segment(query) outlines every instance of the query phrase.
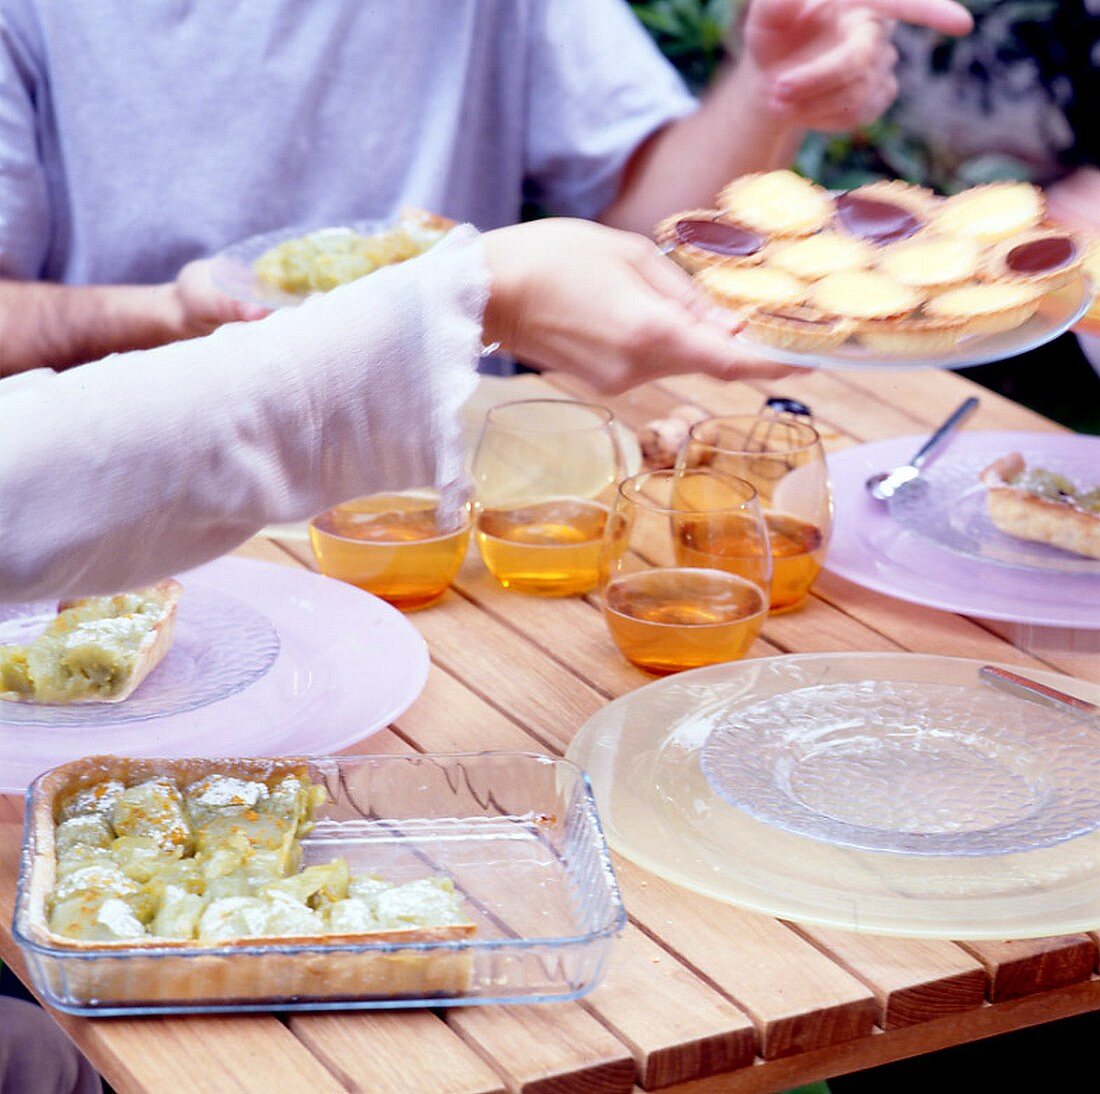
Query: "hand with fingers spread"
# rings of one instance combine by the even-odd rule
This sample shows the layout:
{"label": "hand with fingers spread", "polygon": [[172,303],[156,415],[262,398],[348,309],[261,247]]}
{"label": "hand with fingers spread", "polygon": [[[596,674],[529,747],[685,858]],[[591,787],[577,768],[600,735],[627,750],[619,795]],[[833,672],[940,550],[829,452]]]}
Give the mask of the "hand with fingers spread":
{"label": "hand with fingers spread", "polygon": [[609,394],[667,375],[697,371],[723,379],[776,378],[792,371],[784,366],[746,359],[730,337],[743,326],[737,316],[715,306],[690,278],[644,238],[576,220],[552,218],[486,233],[484,241],[492,284],[484,324],[484,339],[497,342],[524,362],[571,373]]}
{"label": "hand with fingers spread", "polygon": [[964,35],[972,29],[973,19],[962,5],[951,0],[750,0],[744,25],[744,63],[754,66],[767,87],[770,108],[793,126],[821,130],[849,130],[876,118],[892,103],[898,89],[892,72],[898,55],[889,41],[893,20],[922,25],[950,35]]}

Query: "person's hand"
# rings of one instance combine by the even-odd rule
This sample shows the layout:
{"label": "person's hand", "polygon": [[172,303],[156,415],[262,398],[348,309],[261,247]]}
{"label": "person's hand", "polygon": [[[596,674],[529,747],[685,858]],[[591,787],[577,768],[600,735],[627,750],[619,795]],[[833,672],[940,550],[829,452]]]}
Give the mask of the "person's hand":
{"label": "person's hand", "polygon": [[217,289],[210,275],[211,260],[196,260],[184,266],[173,284],[173,300],[178,312],[179,337],[188,338],[206,335],[225,323],[257,320],[269,314],[270,309],[237,301]]}
{"label": "person's hand", "polygon": [[492,285],[485,315],[484,335],[524,362],[570,373],[609,394],[667,375],[699,371],[722,379],[773,378],[790,373],[787,367],[743,358],[731,337],[742,325],[735,315],[715,306],[690,278],[642,237],[574,219],[548,219],[489,232],[483,237]]}
{"label": "person's hand", "polygon": [[830,131],[847,131],[877,118],[893,101],[898,89],[892,72],[898,56],[890,41],[893,20],[926,26],[946,34],[965,35],[973,29],[973,19],[964,7],[952,0],[750,0],[743,28],[744,54],[741,61],[753,67],[771,111],[793,127]]}

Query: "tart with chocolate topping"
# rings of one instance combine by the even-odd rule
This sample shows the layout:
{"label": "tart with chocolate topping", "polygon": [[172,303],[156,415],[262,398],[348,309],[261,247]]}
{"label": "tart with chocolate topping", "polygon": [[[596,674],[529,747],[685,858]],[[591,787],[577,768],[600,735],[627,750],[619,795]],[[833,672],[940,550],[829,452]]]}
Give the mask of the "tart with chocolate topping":
{"label": "tart with chocolate topping", "polygon": [[836,348],[849,337],[855,328],[854,321],[826,314],[815,307],[793,305],[779,308],[760,308],[746,316],[746,328],[751,337],[774,347],[795,352],[823,352]]}
{"label": "tart with chocolate topping", "polygon": [[1027,321],[1037,310],[1044,291],[1039,287],[1021,284],[996,283],[967,285],[942,293],[929,301],[924,312],[931,317],[963,319],[965,335],[991,334],[1013,329]]}
{"label": "tart with chocolate topping", "polygon": [[1084,257],[1073,235],[1065,231],[1050,229],[1039,229],[1004,241],[989,252],[982,265],[982,274],[990,280],[1023,283],[1042,287],[1043,291],[1051,291],[1070,281],[1082,267]]}
{"label": "tart with chocolate topping", "polygon": [[788,170],[779,170],[771,172],[747,174],[736,179],[721,190],[719,204],[738,223],[757,231],[774,236],[804,236],[819,231],[833,216],[833,207],[830,195],[818,185]]}
{"label": "tart with chocolate topping", "polygon": [[982,185],[957,193],[941,202],[933,215],[932,223],[936,230],[946,235],[962,235],[988,245],[1037,228],[1045,214],[1045,199],[1039,189],[1027,183],[1004,182]]}
{"label": "tart with chocolate topping", "polygon": [[971,282],[978,270],[982,250],[975,241],[962,237],[946,237],[923,234],[918,238],[902,241],[883,248],[875,264],[881,272],[901,283],[928,294],[944,291]]}
{"label": "tart with chocolate topping", "polygon": [[874,256],[873,248],[862,240],[830,231],[823,231],[812,235],[798,238],[778,240],[767,248],[764,254],[764,263],[808,281],[816,280],[831,273],[867,267]]}
{"label": "tart with chocolate topping", "polygon": [[723,264],[702,270],[697,276],[698,282],[718,303],[726,307],[739,308],[748,305],[783,307],[799,304],[805,300],[807,291],[805,283],[783,271],[761,266],[740,266]]}
{"label": "tart with chocolate topping", "polygon": [[923,296],[914,289],[874,271],[857,270],[831,274],[810,286],[808,302],[827,314],[858,320],[888,320],[908,316],[921,305]]}
{"label": "tart with chocolate topping", "polygon": [[876,245],[886,245],[910,238],[924,229],[930,221],[936,200],[930,191],[898,181],[884,181],[870,184],[838,195],[836,199],[836,220],[839,227],[848,234]]}
{"label": "tart with chocolate topping", "polygon": [[767,241],[766,236],[737,224],[719,209],[701,209],[682,212],[665,219],[657,227],[655,234],[656,242],[669,253],[678,264],[689,272],[694,273],[720,262],[735,264],[753,264],[760,260],[761,253]]}

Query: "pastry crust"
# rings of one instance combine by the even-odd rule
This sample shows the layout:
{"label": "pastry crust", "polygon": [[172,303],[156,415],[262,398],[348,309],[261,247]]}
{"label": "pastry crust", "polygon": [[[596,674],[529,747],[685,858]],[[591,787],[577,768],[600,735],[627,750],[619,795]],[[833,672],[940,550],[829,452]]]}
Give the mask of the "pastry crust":
{"label": "pastry crust", "polygon": [[1044,498],[1013,484],[1025,472],[1025,461],[1020,453],[1014,452],[1000,458],[982,471],[980,478],[987,491],[987,506],[991,521],[1001,531],[1021,539],[1048,544],[1088,558],[1100,559],[1100,515],[1086,511],[1067,501]]}
{"label": "pastry crust", "polygon": [[951,352],[965,332],[966,324],[962,318],[918,315],[907,319],[882,321],[867,321],[859,325],[859,340],[866,348],[897,357],[921,356]]}
{"label": "pastry crust", "polygon": [[[751,265],[759,263],[767,237],[738,224],[720,209],[696,209],[675,214],[660,222],[655,229],[655,240],[681,267],[693,274],[716,264]],[[681,226],[692,222],[728,226],[731,232],[741,237],[741,241],[747,249],[744,253],[731,253],[730,249],[720,250],[708,248],[704,241],[692,242],[685,240],[686,233]]]}
{"label": "pastry crust", "polygon": [[763,233],[776,236],[800,236],[809,235],[823,228],[833,216],[834,209],[830,194],[817,185],[787,169],[740,176],[724,187],[719,196],[719,205],[738,223]]}
{"label": "pastry crust", "polygon": [[925,312],[928,316],[963,319],[965,335],[991,334],[1013,329],[1027,321],[1037,311],[1042,295],[1042,290],[1032,286],[1001,284],[972,284],[948,291],[936,297],[926,305]]}
{"label": "pastry crust", "polygon": [[63,802],[81,790],[111,778],[132,785],[164,774],[184,786],[210,774],[227,774],[246,780],[268,781],[290,775],[308,779],[305,758],[253,759],[142,759],[95,755],[54,768],[41,782],[34,812],[26,819],[32,830],[34,856],[24,862],[21,882],[29,894],[29,941],[63,958],[74,954],[101,955],[102,959],[59,962],[39,960],[53,994],[100,1005],[276,1003],[303,996],[319,999],[454,995],[467,991],[473,967],[470,952],[447,946],[433,952],[417,948],[424,943],[457,943],[475,933],[474,924],[392,930],[344,935],[253,937],[216,942],[149,937],[136,940],[84,941],[55,934],[49,927],[45,905],[56,881],[55,821]]}
{"label": "pastry crust", "polygon": [[815,308],[803,306],[793,306],[785,309],[759,309],[746,316],[746,328],[752,337],[774,347],[795,352],[823,352],[837,347],[851,335],[855,328],[853,321],[829,315]]}
{"label": "pastry crust", "polygon": [[[179,601],[183,590],[182,584],[173,579],[165,579],[155,585],[136,591],[144,598],[155,601],[160,606],[161,614],[141,642],[125,684],[116,694],[109,696],[93,695],[68,699],[66,705],[81,703],[118,703],[128,699],[166,655],[172,643]],[[79,608],[105,598],[93,597],[61,601],[58,606],[59,613],[72,608]],[[0,700],[31,703],[41,702],[34,696],[15,691],[2,691]]]}

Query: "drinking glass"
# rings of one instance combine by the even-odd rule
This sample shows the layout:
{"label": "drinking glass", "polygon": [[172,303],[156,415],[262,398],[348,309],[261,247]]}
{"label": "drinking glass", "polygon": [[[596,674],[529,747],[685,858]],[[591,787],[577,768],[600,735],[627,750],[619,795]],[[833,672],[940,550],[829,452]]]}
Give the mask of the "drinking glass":
{"label": "drinking glass", "polygon": [[767,615],[772,563],[763,516],[753,487],[746,481],[700,469],[683,471],[663,470],[635,475],[622,483],[605,532],[601,563],[601,597],[604,616],[612,638],[629,661],[652,673],[661,675],[743,657],[759,633]]}
{"label": "drinking glass", "polygon": [[471,525],[470,505],[440,507],[437,492],[425,489],[365,496],[351,500],[315,517],[309,524],[310,542],[322,573],[356,585],[407,612],[426,607],[441,598],[462,565],[467,549]]}
{"label": "drinking glass", "polygon": [[475,537],[484,564],[504,588],[546,596],[578,595],[594,589],[598,582],[600,549],[614,487],[622,476],[620,452],[608,409],[594,404],[554,399],[533,399],[499,405],[488,412],[472,465],[477,494]]}
{"label": "drinking glass", "polygon": [[680,470],[703,468],[746,480],[754,486],[762,506],[774,563],[770,595],[772,613],[790,611],[802,605],[823,564],[832,528],[832,502],[823,448],[817,431],[807,422],[766,414],[709,418],[692,426],[676,465]]}

